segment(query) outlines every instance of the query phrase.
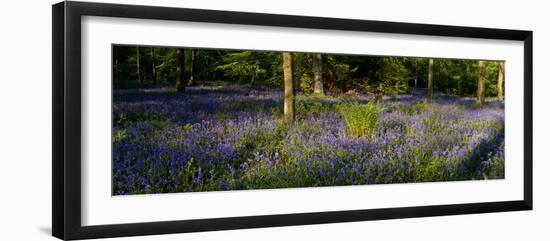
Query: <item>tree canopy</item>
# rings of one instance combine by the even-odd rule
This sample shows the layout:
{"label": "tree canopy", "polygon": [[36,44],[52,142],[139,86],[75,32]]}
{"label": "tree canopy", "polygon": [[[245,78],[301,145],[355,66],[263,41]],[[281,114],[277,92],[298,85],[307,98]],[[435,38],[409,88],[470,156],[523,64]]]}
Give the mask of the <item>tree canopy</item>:
{"label": "tree canopy", "polygon": [[[372,56],[325,54],[296,52],[292,54],[293,63],[292,70],[294,90],[306,93],[338,94],[351,92],[372,93],[383,95],[393,95],[409,93],[415,88],[428,90],[430,70],[432,71],[433,91],[447,95],[468,96],[476,96],[478,88],[479,65],[477,60],[445,59],[432,59],[433,65],[429,67],[430,59],[415,57]],[[181,76],[183,85],[196,84],[200,85],[219,84],[235,84],[268,85],[283,88],[283,60],[281,52],[267,51],[204,49],[196,49],[188,48],[182,49],[179,56],[177,48],[117,45],[113,47],[114,88],[133,88],[142,86],[163,85],[175,86],[178,78],[177,64],[181,64]],[[497,61],[484,61],[484,97],[494,97],[503,96],[504,63]]]}

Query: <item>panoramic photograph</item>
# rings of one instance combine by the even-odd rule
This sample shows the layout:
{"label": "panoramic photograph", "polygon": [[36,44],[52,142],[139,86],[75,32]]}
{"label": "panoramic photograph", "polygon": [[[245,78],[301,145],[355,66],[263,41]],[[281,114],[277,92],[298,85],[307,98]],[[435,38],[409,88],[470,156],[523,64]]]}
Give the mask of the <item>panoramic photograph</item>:
{"label": "panoramic photograph", "polygon": [[492,60],[456,59],[249,50],[188,48],[128,45],[112,45],[112,195],[146,194],[314,187],[503,179],[505,174],[504,137],[505,61]]}

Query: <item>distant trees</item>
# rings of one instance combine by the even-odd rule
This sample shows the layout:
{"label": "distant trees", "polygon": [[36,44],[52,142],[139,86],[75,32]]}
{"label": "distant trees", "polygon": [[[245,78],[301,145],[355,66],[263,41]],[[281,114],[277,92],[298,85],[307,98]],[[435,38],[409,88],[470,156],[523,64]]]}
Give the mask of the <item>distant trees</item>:
{"label": "distant trees", "polygon": [[292,58],[292,54],[288,52],[283,52],[283,63],[284,85],[284,121],[287,123],[294,121],[294,94],[293,83],[292,62],[293,62]]}
{"label": "distant trees", "polygon": [[175,90],[179,92],[184,91],[185,88],[182,82],[184,79],[184,65],[185,61],[184,57],[185,57],[184,53],[185,53],[184,49],[180,48],[177,48],[176,53],[176,77]]}
{"label": "distant trees", "polygon": [[477,84],[476,101],[476,105],[479,106],[483,106],[485,103],[485,82],[487,70],[486,69],[486,61],[480,60],[478,62],[478,80]]}
{"label": "distant trees", "polygon": [[322,65],[322,58],[321,54],[317,53],[313,53],[315,54],[312,54],[312,68],[313,72],[314,88],[313,93],[323,95],[325,94],[324,89],[324,85],[322,73],[323,72]]}
{"label": "distant trees", "polygon": [[[428,98],[433,98],[436,91],[449,95],[478,97],[479,65],[478,60],[442,59],[411,57],[343,55],[311,53],[290,53],[292,57],[292,69],[293,91],[308,94],[322,94],[326,95],[364,93],[373,94],[378,97],[409,93],[412,87],[426,89]],[[267,85],[283,89],[285,84],[283,64],[284,55],[280,52],[270,51],[233,50],[205,49],[132,46],[114,46],[112,54],[113,87],[118,88],[140,88],[154,86],[173,86],[179,91],[183,91],[187,85],[208,84],[236,84]],[[494,61],[485,61],[483,97],[494,97],[502,101],[505,97],[505,73],[504,62]]]}

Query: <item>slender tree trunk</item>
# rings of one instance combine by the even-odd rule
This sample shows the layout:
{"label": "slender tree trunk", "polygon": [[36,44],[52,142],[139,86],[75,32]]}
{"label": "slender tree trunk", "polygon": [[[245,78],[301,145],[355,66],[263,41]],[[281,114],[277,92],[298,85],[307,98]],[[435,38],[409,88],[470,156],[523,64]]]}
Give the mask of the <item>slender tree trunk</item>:
{"label": "slender tree trunk", "polygon": [[499,63],[497,87],[497,97],[499,101],[503,101],[504,99],[504,91],[503,87],[505,71],[505,65],[503,61],[499,62]]}
{"label": "slender tree trunk", "polygon": [[479,61],[478,62],[478,81],[477,86],[476,105],[479,106],[483,106],[485,103],[485,91],[486,71],[486,61],[481,60]]}
{"label": "slender tree trunk", "polygon": [[179,47],[176,51],[176,83],[175,88],[176,86],[176,91],[181,92],[185,90],[185,86],[181,83],[184,79],[184,61],[185,63],[184,54],[184,49],[180,48]]}
{"label": "slender tree trunk", "polygon": [[418,58],[415,58],[415,72],[414,83],[414,87],[417,88],[418,78]]}
{"label": "slender tree trunk", "polygon": [[207,56],[205,59],[204,57],[205,65],[206,67],[201,68],[201,70],[203,73],[204,78],[203,81],[208,81],[210,78],[209,71],[206,71],[204,70],[210,68],[209,62],[209,58]]}
{"label": "slender tree trunk", "polygon": [[292,54],[288,52],[283,52],[283,62],[284,84],[284,120],[287,124],[294,120],[294,94],[293,85],[292,62]]}
{"label": "slender tree trunk", "polygon": [[138,81],[139,84],[143,83],[142,82],[140,71],[140,53],[139,46],[137,46],[136,49],[136,66],[137,64],[136,70]]}
{"label": "slender tree trunk", "polygon": [[113,55],[114,61],[113,59],[114,64],[113,77],[113,85],[117,87],[118,87],[119,82],[118,77],[118,54],[117,47],[113,47]]}
{"label": "slender tree trunk", "polygon": [[324,84],[322,74],[323,70],[322,69],[322,58],[321,54],[317,53],[313,54],[312,55],[312,65],[313,69],[314,85],[314,94],[317,94],[324,95]]}
{"label": "slender tree trunk", "polygon": [[431,57],[429,60],[428,67],[428,91],[427,95],[429,99],[432,99],[433,97],[434,92],[433,89],[433,65],[434,61]]}
{"label": "slender tree trunk", "polygon": [[188,86],[191,86],[195,84],[195,78],[196,70],[195,72],[196,64],[196,54],[197,50],[196,49],[192,49],[191,54],[191,67],[190,76],[188,82]]}
{"label": "slender tree trunk", "polygon": [[155,59],[155,51],[153,47],[151,47],[152,66],[152,80],[153,84],[156,84],[157,82],[156,64]]}

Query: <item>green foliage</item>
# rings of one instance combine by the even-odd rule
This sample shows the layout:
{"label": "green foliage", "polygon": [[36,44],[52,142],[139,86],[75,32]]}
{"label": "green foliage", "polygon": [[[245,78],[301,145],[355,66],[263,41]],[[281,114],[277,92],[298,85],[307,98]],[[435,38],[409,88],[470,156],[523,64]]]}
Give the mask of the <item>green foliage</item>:
{"label": "green foliage", "polygon": [[304,93],[309,94],[313,93],[314,87],[314,81],[310,74],[307,74],[305,73],[300,76],[300,82],[299,89]]}
{"label": "green foliage", "polygon": [[323,68],[327,73],[326,75],[331,82],[329,86],[337,87],[341,90],[345,90],[347,87],[348,83],[347,83],[351,76],[350,65],[342,61],[341,60],[341,56],[330,55],[326,55],[323,60]]}
{"label": "green foliage", "polygon": [[378,122],[378,115],[382,112],[382,108],[375,104],[373,100],[366,104],[353,103],[339,104],[338,109],[345,119],[347,128],[350,135],[361,137],[365,137],[369,138],[373,134]]}
{"label": "green foliage", "polygon": [[158,61],[157,72],[157,78],[160,83],[166,83],[175,81],[176,77],[176,58],[177,54],[175,48],[170,48],[164,49],[160,48],[159,51],[159,56],[157,60]]}
{"label": "green foliage", "polygon": [[477,87],[477,66],[476,61],[469,60],[443,59],[439,59],[434,62],[434,83],[435,89],[449,95],[473,95]]}
{"label": "green foliage", "polygon": [[129,122],[128,117],[127,119],[127,115],[122,112],[120,113],[118,114],[120,115],[115,116],[114,120],[114,124],[115,123],[120,126],[123,126]]}
{"label": "green foliage", "polygon": [[308,95],[304,96],[296,96],[296,112],[299,117],[304,117],[310,115],[318,116],[324,112],[332,112],[336,111],[334,99],[330,97],[317,95]]}
{"label": "green foliage", "polygon": [[262,74],[266,72],[266,70],[260,67],[260,61],[254,53],[250,51],[244,51],[242,52],[233,53],[227,54],[224,58],[224,64],[220,65],[215,68],[217,70],[222,70],[227,77],[236,79],[243,83],[254,83],[258,77]]}
{"label": "green foliage", "polygon": [[409,90],[408,80],[411,79],[410,70],[405,66],[406,58],[398,57],[384,57],[383,60],[383,64],[381,69],[382,75],[381,81],[378,86],[378,91],[385,95],[394,96],[398,94],[404,93]]}
{"label": "green foliage", "polygon": [[283,81],[282,60],[282,54],[277,52],[262,52],[263,60],[262,65],[267,71],[264,76],[263,80],[259,81],[260,84],[268,84],[274,86],[281,86]]}
{"label": "green foliage", "polygon": [[112,141],[115,142],[119,142],[124,140],[125,138],[126,140],[127,133],[125,129],[120,130],[116,131],[116,133],[113,137]]}
{"label": "green foliage", "polygon": [[346,80],[349,75],[350,71],[350,67],[348,64],[340,62],[333,56],[328,56],[328,58],[326,58],[329,72],[333,79],[338,82]]}

